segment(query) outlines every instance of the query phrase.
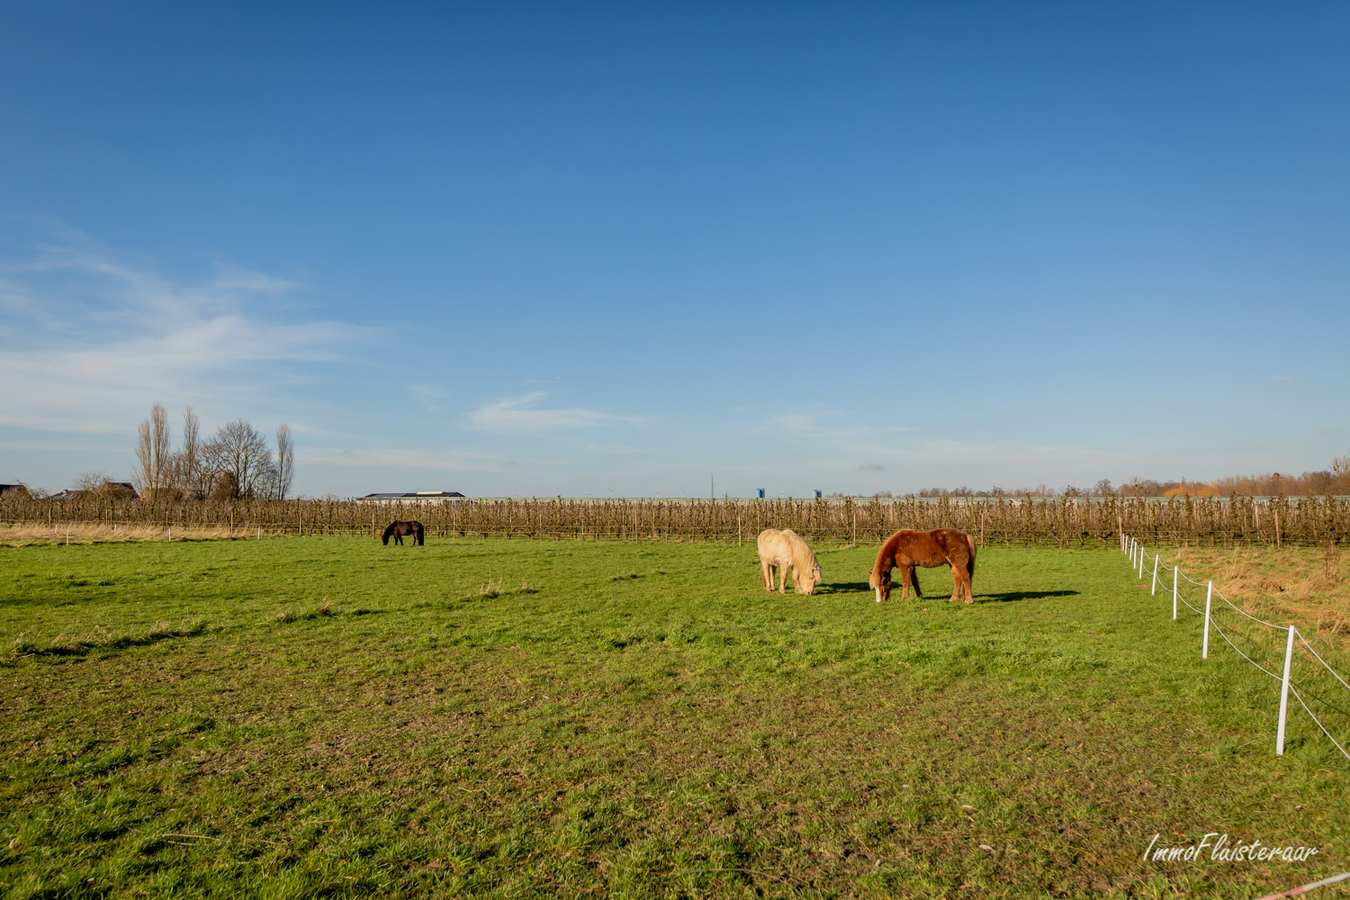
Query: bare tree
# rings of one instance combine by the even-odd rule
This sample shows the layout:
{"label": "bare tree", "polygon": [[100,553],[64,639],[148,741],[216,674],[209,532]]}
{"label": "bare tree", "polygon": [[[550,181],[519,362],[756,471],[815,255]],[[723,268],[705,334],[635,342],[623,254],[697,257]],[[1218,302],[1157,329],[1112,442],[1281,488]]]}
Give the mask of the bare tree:
{"label": "bare tree", "polygon": [[234,498],[253,497],[262,494],[275,470],[270,450],[264,438],[249,424],[241,420],[235,420],[219,428],[215,436],[203,445],[202,453],[206,469],[210,472],[213,485],[213,496],[219,495],[221,484],[230,484],[229,494]]}
{"label": "bare tree", "polygon": [[170,435],[167,420],[167,414],[162,404],[157,403],[153,405],[150,419],[142,421],[139,426],[136,453],[138,461],[138,469],[133,480],[141,494],[153,496],[155,492],[168,487],[171,479]]}
{"label": "bare tree", "polygon": [[199,420],[190,406],[184,411],[183,426],[183,448],[175,455],[174,474],[174,484],[186,497],[201,497],[205,495],[207,486],[203,483],[202,470],[202,447],[199,432]]}
{"label": "bare tree", "polygon": [[1350,493],[1350,455],[1334,458],[1331,468],[1331,484],[1328,490],[1338,493]]}
{"label": "bare tree", "polygon": [[292,435],[288,425],[284,422],[278,425],[276,433],[277,443],[276,472],[276,495],[278,499],[284,499],[291,489],[293,480],[293,456],[294,448]]}
{"label": "bare tree", "polygon": [[102,470],[97,470],[81,474],[74,483],[74,490],[81,492],[94,494],[98,493],[109,480],[108,476]]}

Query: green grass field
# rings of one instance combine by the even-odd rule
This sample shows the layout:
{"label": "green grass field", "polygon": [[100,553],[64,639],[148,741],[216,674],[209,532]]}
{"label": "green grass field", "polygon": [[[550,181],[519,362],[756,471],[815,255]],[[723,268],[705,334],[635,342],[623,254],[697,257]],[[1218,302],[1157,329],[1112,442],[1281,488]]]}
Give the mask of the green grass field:
{"label": "green grass field", "polygon": [[[423,547],[383,547],[371,540],[309,538],[0,548],[0,894],[10,897],[411,896],[823,897],[1260,896],[1350,869],[1349,764],[1299,711],[1283,758],[1273,754],[1278,685],[1221,647],[1201,662],[1197,621],[1171,622],[1169,601],[1140,589],[1117,551],[981,550],[973,606],[951,604],[948,570],[921,571],[928,600],[875,604],[866,582],[875,548],[823,550],[824,584],[813,597],[763,592],[754,547],[483,540],[434,541]],[[1212,831],[1240,841],[1319,848],[1308,862],[1145,861],[1148,846],[1190,846]]]}

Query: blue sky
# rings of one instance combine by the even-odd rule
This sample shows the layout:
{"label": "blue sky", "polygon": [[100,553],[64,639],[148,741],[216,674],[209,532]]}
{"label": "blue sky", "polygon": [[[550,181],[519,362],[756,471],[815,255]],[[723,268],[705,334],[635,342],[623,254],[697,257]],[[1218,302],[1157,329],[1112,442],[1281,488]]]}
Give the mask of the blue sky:
{"label": "blue sky", "polygon": [[105,4],[0,0],[0,479],[60,490],[92,470],[130,478],[137,424],[162,402],[175,432],[190,405],[207,433],[236,418],[269,435],[284,420],[296,438],[296,491],[312,496],[445,488],[476,496],[773,496],[1122,482],[1317,470],[1350,451],[1350,245],[1350,8],[1343,3],[941,4],[858,3],[500,4]]}

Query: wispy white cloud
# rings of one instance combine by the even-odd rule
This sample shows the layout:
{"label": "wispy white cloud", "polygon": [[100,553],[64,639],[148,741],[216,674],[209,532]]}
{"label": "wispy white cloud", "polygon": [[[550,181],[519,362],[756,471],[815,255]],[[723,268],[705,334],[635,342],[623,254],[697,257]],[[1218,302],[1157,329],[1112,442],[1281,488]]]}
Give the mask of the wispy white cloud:
{"label": "wispy white cloud", "polygon": [[210,295],[229,295],[233,294],[256,295],[260,294],[275,295],[295,290],[302,286],[296,282],[244,269],[228,264],[218,263],[216,267],[216,275],[206,288]]}
{"label": "wispy white cloud", "polygon": [[482,406],[469,414],[470,423],[478,430],[499,434],[506,434],[581,429],[617,422],[638,423],[640,419],[580,408],[543,408],[533,405],[546,396],[547,392],[539,391],[519,397],[500,400]]}
{"label": "wispy white cloud", "polygon": [[302,290],[297,283],[229,265],[218,265],[211,277],[199,282],[182,282],[166,276],[145,264],[128,262],[104,246],[74,236],[71,240],[34,244],[21,251],[6,247],[0,257],[0,350],[0,427],[91,433],[125,432],[155,402],[198,405],[209,399],[266,396],[299,365],[338,362],[378,333],[374,330],[331,321],[280,321],[269,307],[278,296]]}

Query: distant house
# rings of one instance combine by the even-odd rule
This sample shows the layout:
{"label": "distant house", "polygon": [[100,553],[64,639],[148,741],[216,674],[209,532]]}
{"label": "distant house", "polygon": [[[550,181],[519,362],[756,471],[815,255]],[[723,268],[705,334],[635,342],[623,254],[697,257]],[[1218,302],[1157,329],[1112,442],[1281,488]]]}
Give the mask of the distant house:
{"label": "distant house", "polygon": [[119,499],[129,499],[134,500],[139,499],[139,494],[131,483],[123,482],[109,482],[104,483],[101,489],[93,492],[81,489],[68,489],[53,495],[50,499],[61,501],[76,500],[91,494],[110,494]]}
{"label": "distant house", "polygon": [[29,492],[27,487],[21,484],[0,484],[0,496],[11,491],[15,491],[26,496]]}
{"label": "distant house", "polygon": [[462,493],[451,491],[419,491],[417,492],[383,492],[373,493],[357,498],[357,502],[390,504],[397,502],[425,502],[466,499]]}

